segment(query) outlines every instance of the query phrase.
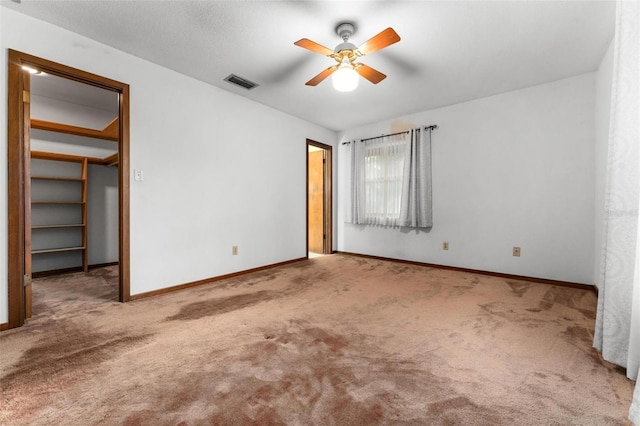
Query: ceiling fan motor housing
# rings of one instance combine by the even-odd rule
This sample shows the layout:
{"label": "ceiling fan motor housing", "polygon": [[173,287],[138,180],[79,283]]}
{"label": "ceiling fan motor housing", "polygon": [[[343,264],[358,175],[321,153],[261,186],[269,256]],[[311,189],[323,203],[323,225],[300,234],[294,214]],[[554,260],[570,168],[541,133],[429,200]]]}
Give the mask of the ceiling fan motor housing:
{"label": "ceiling fan motor housing", "polygon": [[[336,34],[343,39],[343,43],[338,44],[333,51],[337,54],[344,51],[349,51],[349,55],[350,60],[353,60],[352,56],[354,56],[352,52],[355,52],[358,47],[348,41],[351,36],[355,33],[356,28],[354,23],[350,22],[341,22],[336,28]],[[341,55],[335,59],[339,61],[343,55]]]}
{"label": "ceiling fan motor housing", "polygon": [[354,51],[358,48],[354,44],[347,42],[343,42],[336,46],[334,50],[335,54],[336,53],[347,50]]}
{"label": "ceiling fan motor housing", "polygon": [[341,38],[346,42],[355,32],[356,30],[355,24],[351,22],[343,22],[337,25],[335,32],[336,30],[337,35]]}

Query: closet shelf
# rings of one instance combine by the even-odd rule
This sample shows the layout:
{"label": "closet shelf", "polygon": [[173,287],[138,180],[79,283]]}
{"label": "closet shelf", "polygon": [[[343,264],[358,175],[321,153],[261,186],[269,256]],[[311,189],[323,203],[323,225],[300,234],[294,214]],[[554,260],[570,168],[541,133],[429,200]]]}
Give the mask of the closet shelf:
{"label": "closet shelf", "polygon": [[39,159],[82,163],[86,158],[88,164],[108,166],[118,166],[118,153],[113,154],[105,158],[90,157],[86,157],[74,155],[57,153],[53,153],[41,151],[31,151],[31,159]]}
{"label": "closet shelf", "polygon": [[100,130],[81,127],[31,118],[31,128],[55,132],[102,139],[108,140],[116,142],[119,140],[119,128],[118,117],[116,117],[104,128]]}
{"label": "closet shelf", "polygon": [[79,182],[83,182],[84,180],[80,178],[69,178],[65,177],[45,176],[31,176],[31,179],[43,180],[60,181]]}
{"label": "closet shelf", "polygon": [[[50,216],[45,216],[44,222],[49,218],[54,223],[44,224],[41,221],[39,225],[31,226],[31,213],[27,218],[30,230],[57,229],[61,231],[55,232],[38,231],[39,238],[47,239],[48,243],[41,245],[50,245],[48,249],[31,250],[32,255],[37,255],[49,253],[59,253],[80,251],[82,255],[82,267],[84,272],[88,272],[88,258],[87,249],[88,241],[87,230],[87,181],[89,158],[72,155],[37,151],[31,151],[31,159],[59,162],[72,162],[80,164],[80,171],[75,176],[65,173],[60,176],[50,175],[44,170],[37,174],[32,176],[31,183],[32,187],[38,186],[44,190],[43,184],[46,180],[51,181],[80,183],[80,193],[77,198],[67,194],[54,196],[50,192],[49,195],[39,195],[43,197],[62,198],[67,200],[31,200],[32,211],[35,207],[43,215],[47,213],[41,206],[57,206],[56,214],[64,214],[66,219],[61,218],[55,219]],[[72,244],[80,244],[79,246],[69,247],[59,247],[71,243],[58,240],[52,237],[57,234],[70,236],[74,234],[77,238],[78,229],[82,240]],[[81,217],[70,217],[71,213],[79,213]],[[58,188],[71,188],[65,185],[57,185]],[[67,224],[59,224],[59,222],[67,222]]]}
{"label": "closet shelf", "polygon": [[46,229],[65,228],[69,228],[84,227],[87,225],[83,224],[63,224],[61,225],[32,225],[32,229]]}
{"label": "closet shelf", "polygon": [[30,253],[34,254],[38,254],[51,253],[61,252],[78,251],[85,250],[85,246],[79,246],[77,247],[67,247],[63,248],[47,249],[34,250]]}
{"label": "closet shelf", "polygon": [[59,205],[84,205],[85,203],[86,202],[78,201],[32,201],[31,204],[37,204],[42,205],[40,204]]}

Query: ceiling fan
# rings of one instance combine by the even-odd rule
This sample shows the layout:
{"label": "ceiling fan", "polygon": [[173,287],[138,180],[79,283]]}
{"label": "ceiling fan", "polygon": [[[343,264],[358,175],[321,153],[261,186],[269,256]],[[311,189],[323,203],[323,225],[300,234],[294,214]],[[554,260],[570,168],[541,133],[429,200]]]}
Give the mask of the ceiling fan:
{"label": "ceiling fan", "polygon": [[358,86],[358,74],[374,84],[376,84],[385,79],[386,75],[362,63],[355,61],[359,58],[382,49],[400,41],[400,37],[392,28],[388,28],[379,33],[358,47],[348,41],[355,32],[355,25],[350,22],[342,22],[336,28],[336,33],[344,40],[333,50],[308,39],[304,38],[295,42],[294,44],[311,51],[334,59],[338,64],[327,68],[308,81],[306,85],[315,86],[333,74],[333,82],[335,90],[344,91],[352,91]]}

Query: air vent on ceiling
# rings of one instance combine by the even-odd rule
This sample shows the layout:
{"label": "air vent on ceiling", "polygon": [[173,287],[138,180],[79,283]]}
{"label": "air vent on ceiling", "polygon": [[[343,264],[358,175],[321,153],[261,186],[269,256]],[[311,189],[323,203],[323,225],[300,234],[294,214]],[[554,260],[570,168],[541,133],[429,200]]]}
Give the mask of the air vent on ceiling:
{"label": "air vent on ceiling", "polygon": [[250,90],[258,86],[259,85],[248,80],[233,74],[231,74],[223,80],[233,84],[244,88]]}

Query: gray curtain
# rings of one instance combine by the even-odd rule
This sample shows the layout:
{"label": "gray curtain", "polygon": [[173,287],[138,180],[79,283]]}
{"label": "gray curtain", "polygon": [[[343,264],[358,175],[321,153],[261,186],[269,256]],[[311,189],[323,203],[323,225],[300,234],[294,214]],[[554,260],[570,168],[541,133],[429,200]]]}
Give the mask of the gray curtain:
{"label": "gray curtain", "polygon": [[405,157],[403,184],[399,222],[399,226],[418,228],[429,228],[433,227],[432,212],[432,185],[431,162],[431,128],[421,129],[417,128],[410,131],[408,135],[409,139]]}

